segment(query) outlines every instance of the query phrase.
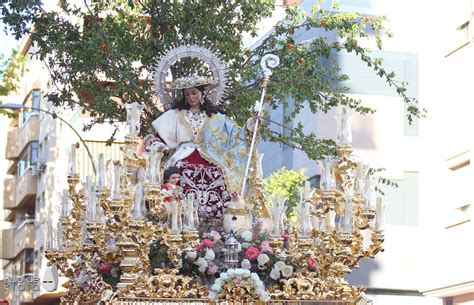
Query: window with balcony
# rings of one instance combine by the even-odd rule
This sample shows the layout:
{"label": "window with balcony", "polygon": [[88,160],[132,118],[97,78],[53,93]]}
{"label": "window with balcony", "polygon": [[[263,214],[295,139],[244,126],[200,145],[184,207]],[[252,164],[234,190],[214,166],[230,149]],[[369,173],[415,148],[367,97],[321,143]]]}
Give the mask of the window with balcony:
{"label": "window with balcony", "polygon": [[25,148],[21,153],[19,159],[17,166],[17,176],[18,178],[23,176],[29,168],[36,165],[38,160],[38,142],[36,141],[31,141]]}
{"label": "window with balcony", "polygon": [[23,105],[24,109],[22,113],[20,123],[20,127],[24,125],[32,115],[38,115],[40,111],[41,101],[41,91],[39,90],[33,90]]}

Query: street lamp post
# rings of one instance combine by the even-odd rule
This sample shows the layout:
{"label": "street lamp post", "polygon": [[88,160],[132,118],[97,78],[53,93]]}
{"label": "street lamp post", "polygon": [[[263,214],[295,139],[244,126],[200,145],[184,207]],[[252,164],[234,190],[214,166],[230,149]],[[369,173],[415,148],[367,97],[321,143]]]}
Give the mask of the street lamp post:
{"label": "street lamp post", "polygon": [[20,104],[8,103],[4,104],[0,104],[0,109],[19,110],[28,109],[30,110],[43,112],[49,114],[54,118],[58,118],[74,131],[84,146],[86,150],[91,161],[93,170],[95,175],[97,174],[95,165],[94,160],[90,151],[88,147],[85,142],[81,136],[73,126],[61,117],[59,116],[55,113],[44,109],[31,107],[26,107]]}

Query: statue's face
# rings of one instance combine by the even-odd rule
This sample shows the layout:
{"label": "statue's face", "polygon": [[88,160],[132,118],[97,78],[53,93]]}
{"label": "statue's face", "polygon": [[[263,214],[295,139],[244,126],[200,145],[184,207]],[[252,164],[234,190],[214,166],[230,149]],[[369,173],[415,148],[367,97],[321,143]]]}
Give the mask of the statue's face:
{"label": "statue's face", "polygon": [[169,183],[175,185],[178,183],[180,176],[180,174],[176,173],[174,174],[172,174],[169,179]]}
{"label": "statue's face", "polygon": [[186,103],[188,103],[192,109],[194,107],[200,106],[201,96],[201,92],[196,88],[191,88],[187,89],[184,89],[183,94],[184,92],[184,96]]}

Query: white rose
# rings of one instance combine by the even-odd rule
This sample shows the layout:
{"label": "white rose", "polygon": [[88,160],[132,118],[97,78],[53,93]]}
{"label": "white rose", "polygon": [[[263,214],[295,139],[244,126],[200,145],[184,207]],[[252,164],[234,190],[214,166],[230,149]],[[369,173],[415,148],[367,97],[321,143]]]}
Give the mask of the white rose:
{"label": "white rose", "polygon": [[201,268],[202,266],[204,269],[207,268],[208,264],[206,259],[201,257],[202,258],[200,258],[194,263],[197,265]]}
{"label": "white rose", "polygon": [[239,276],[243,275],[244,272],[243,271],[247,269],[237,268],[239,269],[235,269],[234,272],[235,275]]}
{"label": "white rose", "polygon": [[241,237],[244,241],[248,242],[252,240],[253,236],[252,232],[248,230],[246,230],[241,233]]}
{"label": "white rose", "polygon": [[244,269],[240,269],[242,270],[242,274],[245,278],[246,277],[250,276],[251,273],[250,270]]}
{"label": "white rose", "polygon": [[250,276],[252,280],[256,283],[257,283],[256,286],[258,286],[262,285],[262,282],[261,282],[259,277],[257,273],[251,273],[251,275]]}
{"label": "white rose", "polygon": [[280,271],[274,268],[273,268],[271,272],[270,273],[270,277],[274,280],[278,280],[280,277]]}
{"label": "white rose", "polygon": [[266,254],[260,254],[257,259],[257,261],[260,266],[264,266],[266,263],[270,261],[270,259],[268,255]]}
{"label": "white rose", "polygon": [[260,300],[263,301],[269,301],[270,299],[270,298],[269,294],[265,291],[260,295]]}
{"label": "white rose", "polygon": [[220,278],[223,282],[224,281],[228,279],[228,273],[226,272],[222,273],[221,272]]}
{"label": "white rose", "polygon": [[245,269],[251,269],[251,264],[249,260],[247,259],[243,259],[241,263],[241,267]]}
{"label": "white rose", "polygon": [[241,244],[241,248],[247,249],[248,248],[252,245],[251,244],[247,242],[244,242]]}
{"label": "white rose", "polygon": [[214,260],[215,258],[215,254],[213,250],[212,249],[208,249],[206,252],[205,257],[205,259],[210,260]]}
{"label": "white rose", "polygon": [[208,295],[209,299],[212,300],[217,300],[218,296],[217,293],[213,292],[214,291],[210,291]]}
{"label": "white rose", "polygon": [[286,265],[281,271],[283,276],[287,278],[291,277],[293,273],[293,266]]}
{"label": "white rose", "polygon": [[220,291],[221,287],[221,284],[217,282],[215,283],[211,286],[211,290],[218,291]]}
{"label": "white rose", "polygon": [[195,251],[190,251],[186,253],[185,258],[189,260],[195,260],[197,255],[197,252]]}
{"label": "white rose", "polygon": [[286,265],[283,261],[279,261],[275,263],[274,268],[275,269],[278,271],[281,271]]}

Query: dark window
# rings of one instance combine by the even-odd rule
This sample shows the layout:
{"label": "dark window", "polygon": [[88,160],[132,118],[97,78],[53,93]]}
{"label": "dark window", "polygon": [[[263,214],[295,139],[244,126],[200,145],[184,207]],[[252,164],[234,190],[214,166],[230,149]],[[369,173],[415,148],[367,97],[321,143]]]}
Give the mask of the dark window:
{"label": "dark window", "polygon": [[309,178],[310,186],[313,188],[315,188],[319,189],[320,187],[320,180],[321,176],[320,175],[316,175]]}
{"label": "dark window", "polygon": [[34,265],[34,250],[32,249],[27,249],[25,255],[25,266],[24,273],[33,273]]}

